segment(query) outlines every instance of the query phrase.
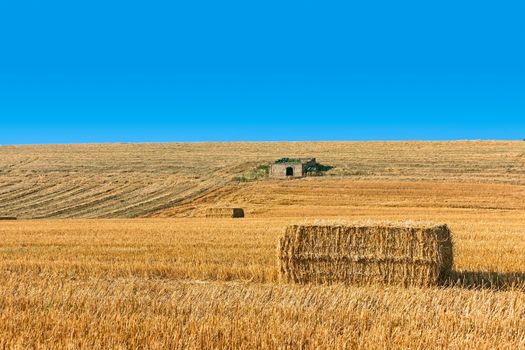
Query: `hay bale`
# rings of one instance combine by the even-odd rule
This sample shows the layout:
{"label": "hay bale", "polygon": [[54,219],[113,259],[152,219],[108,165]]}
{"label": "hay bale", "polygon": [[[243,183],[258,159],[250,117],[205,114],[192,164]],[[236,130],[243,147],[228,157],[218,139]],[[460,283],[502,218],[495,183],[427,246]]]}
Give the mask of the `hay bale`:
{"label": "hay bale", "polygon": [[0,220],[14,220],[18,219],[16,217],[4,216],[0,216]]}
{"label": "hay bale", "polygon": [[206,211],[205,216],[211,218],[243,218],[244,216],[244,210],[241,208],[207,208]]}
{"label": "hay bale", "polygon": [[447,225],[441,224],[402,222],[404,223],[370,222],[353,223],[339,222],[316,222],[318,223],[293,225],[287,227],[279,243],[279,260],[281,281],[303,283],[352,283],[361,285],[376,284],[390,284],[408,286],[436,286],[449,275],[453,264],[453,253],[451,233]]}

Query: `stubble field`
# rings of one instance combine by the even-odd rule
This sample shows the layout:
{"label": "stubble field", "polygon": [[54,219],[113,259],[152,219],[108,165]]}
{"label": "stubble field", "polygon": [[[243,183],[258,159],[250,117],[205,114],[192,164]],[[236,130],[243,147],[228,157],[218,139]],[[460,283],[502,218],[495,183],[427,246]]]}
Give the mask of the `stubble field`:
{"label": "stubble field", "polygon": [[[412,348],[525,348],[525,142],[458,142],[452,143],[336,143],[184,145],[109,145],[106,153],[103,145],[0,147],[0,216],[9,214],[27,219],[0,222],[0,346],[10,348]],[[451,278],[439,288],[358,287],[354,286],[296,286],[279,283],[276,260],[277,239],[286,225],[307,218],[426,220],[448,223],[454,234],[455,268]],[[288,155],[315,155],[322,163],[335,166],[325,177],[285,181],[263,179],[251,182],[232,181],[233,177],[245,176],[260,163]],[[207,206],[242,206],[248,214],[245,219],[211,219],[201,217]],[[189,186],[186,192],[175,192],[179,185]],[[104,183],[108,191],[104,195],[97,185]],[[150,188],[152,195],[147,198],[143,188]]]}

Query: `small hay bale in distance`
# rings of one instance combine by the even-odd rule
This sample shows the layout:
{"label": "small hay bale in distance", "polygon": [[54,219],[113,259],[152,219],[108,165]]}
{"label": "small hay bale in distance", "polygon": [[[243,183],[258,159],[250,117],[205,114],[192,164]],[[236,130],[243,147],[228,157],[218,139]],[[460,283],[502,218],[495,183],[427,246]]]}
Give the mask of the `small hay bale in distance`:
{"label": "small hay bale in distance", "polygon": [[208,218],[243,218],[244,216],[244,210],[241,208],[207,208],[206,211],[205,216]]}
{"label": "small hay bale in distance", "polygon": [[287,227],[279,243],[279,260],[281,281],[306,284],[311,283],[323,284],[340,283],[367,285],[374,284],[412,286],[437,286],[450,274],[453,263],[453,249],[451,233],[447,225],[426,223],[384,223],[323,223],[291,225]]}

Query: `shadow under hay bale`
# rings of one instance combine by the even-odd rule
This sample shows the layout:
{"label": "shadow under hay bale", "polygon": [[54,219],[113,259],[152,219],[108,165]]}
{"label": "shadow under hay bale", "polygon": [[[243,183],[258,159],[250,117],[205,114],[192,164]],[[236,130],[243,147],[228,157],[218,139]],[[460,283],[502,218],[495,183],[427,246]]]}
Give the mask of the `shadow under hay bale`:
{"label": "shadow under hay bale", "polygon": [[327,284],[334,283],[343,283],[364,285],[375,284],[414,286],[437,286],[450,275],[453,263],[453,251],[451,233],[447,226],[425,223],[328,223],[305,224],[288,226],[279,243],[279,263],[281,280],[286,282]]}
{"label": "shadow under hay bale", "polygon": [[18,219],[16,217],[4,216],[0,216],[0,220],[14,220]]}
{"label": "shadow under hay bale", "polygon": [[450,275],[442,284],[443,287],[453,287],[478,290],[480,289],[501,290],[516,290],[525,291],[525,272],[507,272],[485,271],[453,271]]}
{"label": "shadow under hay bale", "polygon": [[210,218],[243,218],[244,216],[244,210],[241,208],[207,208],[205,213],[205,217]]}

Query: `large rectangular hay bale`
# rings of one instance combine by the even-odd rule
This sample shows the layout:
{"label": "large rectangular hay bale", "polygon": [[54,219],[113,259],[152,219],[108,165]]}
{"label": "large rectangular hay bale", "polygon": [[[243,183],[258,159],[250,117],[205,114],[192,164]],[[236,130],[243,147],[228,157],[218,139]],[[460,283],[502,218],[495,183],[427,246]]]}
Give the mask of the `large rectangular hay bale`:
{"label": "large rectangular hay bale", "polygon": [[408,286],[436,286],[449,275],[453,264],[453,251],[451,233],[446,224],[416,223],[405,222],[401,223],[334,223],[319,223],[292,225],[287,227],[279,243],[279,260],[281,281],[303,283],[350,283],[362,285],[375,284],[388,284]]}
{"label": "large rectangular hay bale", "polygon": [[207,208],[205,214],[206,217],[213,218],[240,218],[244,217],[244,210],[241,208]]}

